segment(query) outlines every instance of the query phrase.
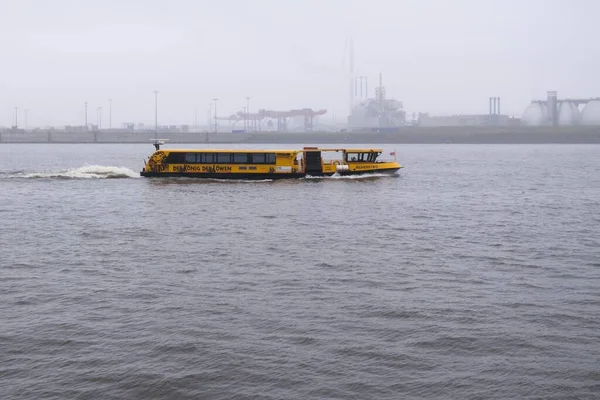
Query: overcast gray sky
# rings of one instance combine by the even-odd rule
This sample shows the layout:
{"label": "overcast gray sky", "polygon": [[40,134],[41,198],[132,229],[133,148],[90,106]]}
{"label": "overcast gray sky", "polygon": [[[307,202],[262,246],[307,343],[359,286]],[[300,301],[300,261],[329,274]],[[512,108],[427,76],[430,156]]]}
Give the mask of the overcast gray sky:
{"label": "overcast gray sky", "polygon": [[327,118],[345,119],[348,112],[348,57],[344,55],[346,38],[354,37],[355,73],[369,77],[369,90],[374,89],[378,74],[382,71],[388,95],[403,101],[406,112],[429,112],[436,115],[462,113],[487,113],[489,96],[502,96],[502,112],[520,116],[532,97],[544,98],[546,90],[559,90],[559,97],[600,97],[600,46],[597,31],[600,1],[587,0],[281,0],[0,0],[0,125],[12,125],[15,106],[29,109],[29,126],[83,124],[83,101],[89,101],[89,122],[96,122],[96,107],[104,106],[104,126],[108,125],[108,99],[113,98],[113,127],[127,121],[154,124],[154,90],[159,90],[159,123],[192,124],[195,107],[201,123],[205,121],[209,101],[217,96],[219,115],[236,112],[245,105],[245,96],[251,96],[251,109],[327,108]]}

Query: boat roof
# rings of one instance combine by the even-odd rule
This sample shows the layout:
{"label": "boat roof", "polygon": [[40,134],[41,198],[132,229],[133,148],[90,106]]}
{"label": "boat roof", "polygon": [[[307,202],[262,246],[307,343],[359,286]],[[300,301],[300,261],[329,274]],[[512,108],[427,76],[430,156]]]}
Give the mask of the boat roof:
{"label": "boat roof", "polygon": [[173,152],[208,152],[220,153],[224,152],[231,153],[298,153],[306,151],[314,151],[337,152],[343,151],[350,152],[383,152],[383,150],[379,148],[318,148],[293,149],[163,149],[164,151]]}

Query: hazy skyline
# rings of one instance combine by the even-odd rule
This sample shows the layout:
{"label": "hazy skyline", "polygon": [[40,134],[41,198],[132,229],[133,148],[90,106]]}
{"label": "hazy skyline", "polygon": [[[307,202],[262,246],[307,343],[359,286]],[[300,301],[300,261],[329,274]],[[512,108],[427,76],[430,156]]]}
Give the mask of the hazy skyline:
{"label": "hazy skyline", "polygon": [[324,108],[329,111],[322,119],[344,121],[348,111],[349,71],[345,43],[350,36],[354,37],[355,75],[368,76],[371,96],[382,71],[388,96],[403,101],[408,117],[413,111],[434,114],[487,113],[489,96],[502,97],[502,111],[519,117],[532,98],[544,98],[546,90],[558,90],[560,98],[600,96],[600,61],[594,21],[600,13],[600,3],[593,0],[555,1],[430,0],[398,1],[311,0],[297,1],[256,0],[252,1],[135,0],[94,2],[85,0],[0,0],[0,42],[3,53],[0,81],[0,127],[14,124],[14,106],[29,110],[29,126],[84,124],[84,101],[89,102],[88,121],[95,124],[97,106],[103,106],[103,127],[108,127],[108,98],[113,99],[112,127],[119,127],[122,122],[154,124],[154,89],[159,91],[159,123],[194,124],[194,108],[198,108],[198,124],[204,124],[210,100],[217,97],[220,117],[240,111],[249,95],[251,111],[259,109]]}

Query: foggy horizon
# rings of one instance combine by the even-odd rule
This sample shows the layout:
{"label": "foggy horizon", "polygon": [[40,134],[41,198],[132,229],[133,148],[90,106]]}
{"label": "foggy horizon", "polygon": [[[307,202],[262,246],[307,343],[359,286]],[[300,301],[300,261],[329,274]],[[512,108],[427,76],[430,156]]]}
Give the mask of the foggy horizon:
{"label": "foggy horizon", "polygon": [[466,0],[447,2],[441,0],[411,1],[307,1],[286,3],[270,0],[214,2],[183,0],[169,2],[132,0],[127,2],[108,0],[101,2],[58,0],[50,2],[27,0],[10,2],[5,0],[0,3],[3,16],[0,40],[4,53],[3,73],[0,79],[0,126],[12,126],[18,106],[20,127],[27,108],[29,127],[84,125],[84,102],[88,102],[88,123],[96,124],[96,107],[103,107],[103,128],[108,128],[109,99],[112,99],[112,128],[119,128],[123,122],[154,124],[154,90],[158,90],[158,124],[193,125],[196,109],[198,125],[205,125],[210,101],[218,97],[218,113],[221,118],[242,110],[249,95],[251,113],[261,109],[283,110],[303,108],[328,109],[322,120],[344,122],[348,114],[349,74],[348,40],[354,39],[354,74],[368,77],[369,98],[373,96],[381,72],[388,97],[402,101],[408,117],[420,112],[436,115],[488,113],[488,97],[501,97],[502,112],[519,118],[532,99],[544,99],[548,90],[557,90],[559,98],[600,97],[599,59],[594,38],[594,20],[600,11],[600,4],[590,0],[567,2],[535,0],[526,2],[508,1],[501,2]]}

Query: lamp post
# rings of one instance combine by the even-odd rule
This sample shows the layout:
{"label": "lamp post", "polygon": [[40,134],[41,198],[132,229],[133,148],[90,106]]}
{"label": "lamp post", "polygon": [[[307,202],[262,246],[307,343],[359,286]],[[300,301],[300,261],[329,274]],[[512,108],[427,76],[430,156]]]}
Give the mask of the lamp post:
{"label": "lamp post", "polygon": [[157,118],[158,112],[157,97],[158,91],[156,90],[154,90],[155,98],[155,138],[157,138],[158,126],[158,122],[157,124],[158,119]]}
{"label": "lamp post", "polygon": [[244,121],[244,132],[247,132],[247,123],[246,116],[247,108],[248,107],[244,106],[241,108],[243,109]]}
{"label": "lamp post", "polygon": [[193,127],[194,133],[197,132],[197,107],[195,107],[194,110],[194,125]]}
{"label": "lamp post", "polygon": [[214,101],[214,105],[215,111],[214,109],[215,127],[215,133],[219,132],[218,131],[218,127],[217,122],[218,124],[217,115],[217,104],[218,98],[214,98],[213,101]]}
{"label": "lamp post", "polygon": [[249,103],[250,97],[246,97],[247,104],[246,107],[246,116],[245,120],[247,121],[246,132],[250,131],[249,127],[250,125],[249,115],[250,115]]}
{"label": "lamp post", "polygon": [[98,107],[97,108],[97,129],[99,130],[101,129],[102,117],[102,107],[100,106]]}

